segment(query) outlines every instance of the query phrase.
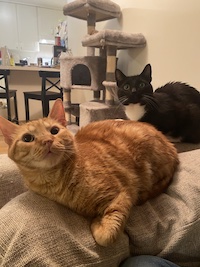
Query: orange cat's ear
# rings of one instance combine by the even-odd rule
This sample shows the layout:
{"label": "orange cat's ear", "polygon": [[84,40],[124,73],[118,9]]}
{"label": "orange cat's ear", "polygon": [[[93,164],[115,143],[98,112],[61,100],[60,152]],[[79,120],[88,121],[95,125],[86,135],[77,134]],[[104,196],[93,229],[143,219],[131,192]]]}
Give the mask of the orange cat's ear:
{"label": "orange cat's ear", "polygon": [[5,142],[10,146],[12,143],[13,139],[12,137],[14,133],[15,133],[19,126],[20,125],[15,124],[0,116],[0,130],[1,130],[4,137]]}
{"label": "orange cat's ear", "polygon": [[65,113],[62,100],[61,99],[57,99],[54,104],[50,112],[48,117],[52,119],[56,120],[65,127],[66,127],[67,123],[65,116]]}

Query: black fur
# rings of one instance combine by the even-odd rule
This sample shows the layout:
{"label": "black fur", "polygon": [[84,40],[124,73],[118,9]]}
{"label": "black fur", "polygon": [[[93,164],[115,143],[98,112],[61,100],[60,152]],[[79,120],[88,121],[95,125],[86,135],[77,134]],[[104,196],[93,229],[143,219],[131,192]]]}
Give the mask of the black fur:
{"label": "black fur", "polygon": [[120,70],[116,70],[116,78],[118,89],[118,95],[119,101],[125,105],[140,103],[140,105],[144,105],[146,112],[140,120],[154,125],[159,130],[165,134],[169,134],[173,137],[180,137],[183,142],[198,143],[200,142],[200,93],[194,88],[184,83],[178,82],[167,83],[167,84],[155,90],[154,93],[151,83],[151,66],[149,63],[144,69],[141,74],[134,76],[125,76]]}

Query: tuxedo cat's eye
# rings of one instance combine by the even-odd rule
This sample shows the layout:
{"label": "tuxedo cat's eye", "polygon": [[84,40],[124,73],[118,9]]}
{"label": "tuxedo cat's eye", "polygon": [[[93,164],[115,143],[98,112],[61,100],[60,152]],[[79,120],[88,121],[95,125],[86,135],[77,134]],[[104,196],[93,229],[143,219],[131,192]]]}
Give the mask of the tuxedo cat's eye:
{"label": "tuxedo cat's eye", "polygon": [[33,142],[35,138],[34,137],[33,135],[29,134],[24,134],[22,138],[22,141],[27,142]]}
{"label": "tuxedo cat's eye", "polygon": [[125,84],[123,88],[123,89],[127,91],[128,90],[130,90],[130,85],[129,84]]}
{"label": "tuxedo cat's eye", "polygon": [[54,126],[55,127],[52,127],[50,131],[52,135],[56,135],[59,131],[60,129],[58,127]]}
{"label": "tuxedo cat's eye", "polygon": [[143,82],[139,83],[139,87],[142,88],[146,87],[145,86],[145,84],[146,83]]}

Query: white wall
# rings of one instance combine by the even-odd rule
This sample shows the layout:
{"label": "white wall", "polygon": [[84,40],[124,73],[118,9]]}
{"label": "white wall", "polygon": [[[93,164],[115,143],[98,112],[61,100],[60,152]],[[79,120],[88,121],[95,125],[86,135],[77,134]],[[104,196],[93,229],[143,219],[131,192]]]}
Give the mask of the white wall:
{"label": "white wall", "polygon": [[[125,32],[136,33],[142,32],[146,38],[147,42],[146,48],[140,49],[133,49],[126,51],[120,51],[119,56],[118,67],[128,75],[133,75],[141,72],[144,67],[147,63],[151,63],[153,70],[153,84],[154,88],[165,84],[170,81],[182,81],[187,82],[200,90],[200,34],[199,30],[200,22],[200,0],[192,0],[188,1],[178,0],[115,0],[115,3],[119,4],[122,10],[122,16],[119,20],[115,19],[106,22],[96,23],[97,30],[104,28],[121,30]],[[86,49],[81,46],[81,40],[86,32],[86,24],[84,21],[68,17],[69,33],[69,45],[74,55],[86,55]]]}

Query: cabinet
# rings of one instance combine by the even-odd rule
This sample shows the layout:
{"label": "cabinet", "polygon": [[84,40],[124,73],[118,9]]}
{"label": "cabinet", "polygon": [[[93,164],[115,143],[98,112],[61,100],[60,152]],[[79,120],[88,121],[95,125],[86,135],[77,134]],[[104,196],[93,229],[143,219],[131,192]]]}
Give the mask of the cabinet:
{"label": "cabinet", "polygon": [[36,7],[9,3],[4,2],[0,2],[0,47],[6,46],[10,49],[22,50],[27,51],[38,51],[39,47],[38,40],[37,13]]}
{"label": "cabinet", "polygon": [[37,18],[37,8],[32,6],[20,5],[16,5],[17,9],[17,15],[18,35],[18,48],[19,50],[28,51],[39,51],[38,35]]}
{"label": "cabinet", "polygon": [[38,7],[38,25],[39,37],[39,41],[42,43],[49,43],[54,44],[55,36],[55,30],[61,20],[65,20],[66,18],[63,14],[63,12],[58,10],[54,10],[45,8],[42,8]]}
{"label": "cabinet", "polygon": [[18,45],[18,37],[17,22],[16,5],[11,3],[0,2],[0,47],[6,46],[12,49],[17,49]]}
{"label": "cabinet", "polygon": [[55,29],[58,25],[61,20],[65,20],[66,18],[63,14],[62,10],[56,10],[52,9],[33,6],[23,4],[19,4],[4,2],[0,2],[0,47],[6,46],[10,49],[35,52],[39,51],[39,41],[43,40],[47,43],[54,44]]}

